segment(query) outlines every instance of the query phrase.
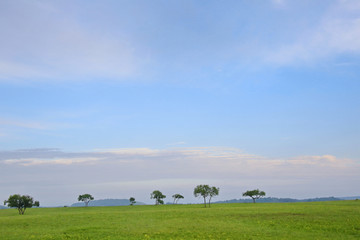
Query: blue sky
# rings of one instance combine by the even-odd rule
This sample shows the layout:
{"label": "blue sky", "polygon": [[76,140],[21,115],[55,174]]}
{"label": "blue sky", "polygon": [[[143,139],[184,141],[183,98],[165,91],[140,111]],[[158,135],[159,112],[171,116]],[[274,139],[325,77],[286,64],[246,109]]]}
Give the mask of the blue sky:
{"label": "blue sky", "polygon": [[[269,0],[248,1],[0,1],[0,164],[1,184],[8,186],[0,190],[0,197],[4,198],[13,193],[31,194],[46,205],[67,204],[76,201],[77,195],[88,192],[99,198],[128,198],[134,195],[139,201],[150,202],[149,193],[158,188],[171,197],[176,191],[184,193],[187,202],[197,201],[191,194],[195,185],[205,183],[220,186],[221,193],[218,199],[240,198],[242,192],[252,188],[262,188],[269,196],[288,197],[346,196],[358,195],[355,182],[359,181],[360,159],[360,94],[360,4],[357,0],[311,1]],[[56,187],[60,196],[48,196],[47,191]],[[260,173],[255,178],[253,172]]]}

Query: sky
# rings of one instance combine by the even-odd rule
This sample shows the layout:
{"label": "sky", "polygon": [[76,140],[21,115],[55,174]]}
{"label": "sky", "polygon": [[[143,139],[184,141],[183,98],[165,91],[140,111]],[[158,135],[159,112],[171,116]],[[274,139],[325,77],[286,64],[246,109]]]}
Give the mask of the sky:
{"label": "sky", "polygon": [[283,0],[227,0],[223,1],[207,0],[104,1],[60,0],[0,0],[0,200],[16,193],[32,195],[43,206],[60,206],[75,203],[79,194],[90,193],[97,199],[135,197],[137,201],[151,204],[150,193],[154,190],[161,190],[167,197],[164,202],[172,202],[171,196],[177,192],[185,196],[183,203],[202,202],[192,195],[195,185],[204,184],[220,187],[220,195],[213,200],[239,199],[245,191],[260,188],[270,197],[285,197],[300,198],[360,195],[360,93],[360,2],[356,0],[297,1]]}

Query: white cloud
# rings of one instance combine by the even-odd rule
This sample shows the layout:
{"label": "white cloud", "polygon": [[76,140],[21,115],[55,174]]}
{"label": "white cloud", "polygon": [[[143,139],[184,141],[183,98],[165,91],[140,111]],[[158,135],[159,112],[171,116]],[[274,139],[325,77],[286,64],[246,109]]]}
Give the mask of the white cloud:
{"label": "white cloud", "polygon": [[[298,31],[289,30],[289,25],[285,24],[283,29],[276,23],[279,19],[284,22],[291,16],[284,14],[285,18],[276,16],[274,20],[259,16],[255,22],[253,18],[246,18],[244,22],[239,25],[223,19],[219,23],[226,25],[228,29],[251,29],[247,31],[240,31],[239,36],[235,38],[231,31],[225,31],[224,38],[212,41],[208,39],[206,34],[199,33],[194,40],[184,45],[180,44],[171,45],[172,41],[166,46],[161,46],[163,39],[159,39],[157,35],[178,34],[167,27],[150,28],[146,34],[140,33],[136,23],[124,23],[112,27],[106,26],[112,22],[98,22],[86,21],[83,15],[79,13],[79,6],[75,3],[45,2],[39,1],[2,2],[0,6],[0,27],[2,34],[0,41],[0,81],[12,81],[25,79],[42,80],[74,80],[108,78],[121,79],[131,77],[143,76],[146,70],[146,76],[177,69],[177,65],[183,65],[182,54],[187,56],[182,70],[183,74],[192,69],[201,69],[202,64],[207,63],[221,69],[236,58],[242,64],[247,63],[255,68],[264,64],[274,64],[280,66],[301,63],[313,63],[325,58],[344,53],[360,53],[360,45],[358,39],[360,35],[360,25],[359,4],[357,0],[336,1],[321,18],[321,22],[315,22],[310,25],[296,24],[304,21],[300,18],[295,21],[294,28],[301,26]],[[284,7],[284,12],[288,11],[293,6],[290,1],[280,0],[270,0],[275,7]],[[263,25],[257,25],[257,21],[261,22],[269,20],[271,24],[277,24],[273,33]],[[194,65],[191,56],[196,56],[198,52],[203,52],[202,57],[198,59]],[[178,38],[193,34],[193,30],[184,27],[184,34]],[[301,11],[317,11],[313,9],[307,9],[303,3]],[[210,25],[205,28],[216,30],[218,25]],[[220,61],[217,56],[223,56]],[[66,11],[73,7],[73,11]],[[203,42],[207,44],[198,44]]]}
{"label": "white cloud", "polygon": [[109,153],[123,155],[135,156],[139,155],[144,156],[148,156],[152,155],[157,154],[161,151],[160,150],[145,148],[122,148],[118,149],[102,149],[96,150],[104,154]]}
{"label": "white cloud", "polygon": [[166,144],[167,146],[171,146],[182,145],[186,144],[186,142],[180,141],[178,142],[177,142]]}
{"label": "white cloud", "polygon": [[348,195],[355,194],[354,190],[359,179],[360,163],[353,160],[340,158],[331,155],[311,156],[301,156],[289,158],[275,159],[246,153],[236,148],[208,147],[201,148],[183,148],[161,149],[140,148],[130,149],[117,149],[83,152],[66,152],[56,149],[34,149],[0,152],[0,173],[2,177],[1,184],[7,187],[0,189],[0,194],[5,195],[23,191],[41,196],[49,206],[60,199],[48,195],[48,190],[56,188],[58,192],[66,201],[73,202],[75,196],[81,192],[91,192],[98,198],[115,198],[133,195],[140,201],[149,202],[149,193],[155,189],[159,189],[168,194],[172,194],[176,191],[184,193],[188,202],[194,201],[192,194],[192,188],[198,184],[207,184],[220,186],[222,199],[240,198],[240,192],[253,187],[264,189],[271,196],[294,197],[312,197],[319,196]]}
{"label": "white cloud", "polygon": [[90,164],[95,162],[101,160],[101,158],[89,157],[85,157],[87,158],[63,158],[43,159],[34,158],[16,159],[10,159],[4,160],[5,165],[6,164],[18,164],[23,166],[42,165],[50,165],[48,164],[55,165],[63,165],[78,164],[82,163],[83,164]]}
{"label": "white cloud", "polygon": [[106,77],[119,78],[132,75],[136,73],[136,67],[139,63],[141,59],[136,59],[134,52],[134,48],[129,40],[125,36],[117,37],[112,37],[106,36],[102,33],[95,30],[87,29],[69,14],[64,17],[65,13],[60,11],[49,2],[26,1],[16,2],[10,2],[2,3],[3,11],[0,11],[0,27],[2,30],[2,37],[0,40],[0,80],[19,79],[25,78],[28,79],[59,79],[90,77]]}
{"label": "white cloud", "polygon": [[265,61],[281,65],[285,65],[304,62],[307,63],[311,63],[330,56],[334,56],[347,53],[356,54],[360,54],[360,43],[358,40],[360,37],[360,13],[359,15],[360,6],[358,1],[349,0],[347,1],[339,1],[328,9],[321,21],[305,31],[302,36],[292,43],[286,43],[281,46],[268,51],[265,55]]}
{"label": "white cloud", "polygon": [[0,58],[0,80],[9,80],[14,78],[18,79],[29,77],[29,76],[39,78],[49,77],[46,73],[27,64],[23,64],[18,62],[12,62],[6,59],[1,60]]}
{"label": "white cloud", "polygon": [[220,178],[232,178],[238,175],[245,176],[252,176],[255,172],[264,177],[274,176],[278,174],[285,177],[290,177],[296,175],[319,176],[320,172],[323,176],[346,175],[353,171],[353,167],[359,168],[359,164],[349,159],[339,159],[333,155],[311,156],[302,156],[285,159],[273,159],[251,154],[245,153],[238,149],[231,148],[211,147],[204,147],[202,148],[181,148],[165,149],[161,150],[157,149],[142,148],[124,149],[112,149],[93,152],[71,153],[67,153],[60,151],[49,151],[45,150],[31,151],[7,152],[8,158],[3,152],[2,162],[8,164],[16,164],[25,166],[38,165],[49,165],[94,164],[100,167],[104,165],[122,166],[122,171],[126,171],[127,168],[134,170],[137,168],[151,172],[148,176],[155,177],[158,172],[167,172],[172,174],[165,174],[178,178],[185,175],[194,177],[207,178],[211,177]]}
{"label": "white cloud", "polygon": [[351,166],[352,161],[348,159],[344,159],[338,160],[335,156],[329,155],[324,155],[320,156],[304,156],[293,158],[289,160],[289,163],[297,165],[309,165],[332,166],[338,168],[345,167],[350,164]]}

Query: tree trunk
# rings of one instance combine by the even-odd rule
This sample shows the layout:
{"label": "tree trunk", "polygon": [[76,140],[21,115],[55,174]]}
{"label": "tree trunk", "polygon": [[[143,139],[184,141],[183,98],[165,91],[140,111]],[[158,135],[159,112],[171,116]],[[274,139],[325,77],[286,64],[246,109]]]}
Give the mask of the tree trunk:
{"label": "tree trunk", "polygon": [[204,205],[206,209],[206,198],[204,196]]}
{"label": "tree trunk", "polygon": [[18,211],[19,211],[19,215],[24,215],[25,209],[27,208],[19,208]]}
{"label": "tree trunk", "polygon": [[255,200],[257,199],[253,198],[253,203],[257,202]]}

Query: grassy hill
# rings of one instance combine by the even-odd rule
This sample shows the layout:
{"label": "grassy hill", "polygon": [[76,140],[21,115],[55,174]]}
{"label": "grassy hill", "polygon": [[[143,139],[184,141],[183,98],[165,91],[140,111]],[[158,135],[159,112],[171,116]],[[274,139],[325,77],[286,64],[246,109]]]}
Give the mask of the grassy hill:
{"label": "grassy hill", "polygon": [[203,208],[202,204],[190,205],[134,206],[106,207],[48,208],[28,209],[23,216],[18,215],[16,209],[5,209],[0,211],[0,238],[5,240],[16,239],[360,239],[360,201],[350,201],[311,202],[301,203],[255,203],[214,204],[211,208]]}

